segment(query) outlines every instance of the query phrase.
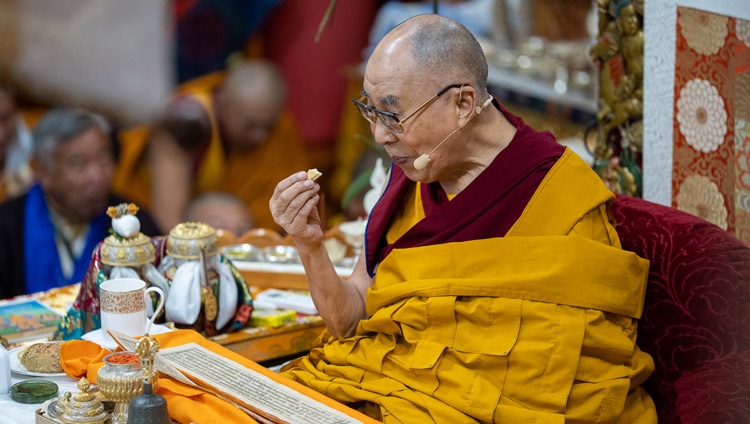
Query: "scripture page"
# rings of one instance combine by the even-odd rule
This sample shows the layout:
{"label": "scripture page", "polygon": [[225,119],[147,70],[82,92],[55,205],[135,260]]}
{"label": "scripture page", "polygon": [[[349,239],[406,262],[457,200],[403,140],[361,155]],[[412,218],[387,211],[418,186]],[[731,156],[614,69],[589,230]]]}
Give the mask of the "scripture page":
{"label": "scripture page", "polygon": [[214,393],[218,393],[256,413],[274,422],[285,423],[334,424],[362,423],[361,422],[341,412],[300,393],[261,374],[194,343],[189,343],[184,345],[164,349],[159,352],[159,356],[187,376],[198,381],[199,385]]}
{"label": "scripture page", "polygon": [[[157,352],[155,356],[153,365],[155,370],[165,375],[183,383],[209,392],[222,399],[234,405],[249,415],[261,424],[273,424],[273,422],[239,404],[233,400],[228,398],[222,393],[210,390],[197,384],[184,375],[163,358],[161,352]],[[138,339],[113,330],[108,330],[108,332],[122,349],[126,351],[130,351],[134,352]]]}

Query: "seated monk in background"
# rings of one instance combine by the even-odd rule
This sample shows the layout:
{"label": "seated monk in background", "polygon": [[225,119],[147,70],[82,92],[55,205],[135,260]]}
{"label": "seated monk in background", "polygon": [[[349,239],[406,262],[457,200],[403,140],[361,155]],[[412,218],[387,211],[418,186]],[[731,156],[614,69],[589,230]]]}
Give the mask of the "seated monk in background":
{"label": "seated monk in background", "polygon": [[286,88],[280,73],[270,62],[256,60],[235,64],[227,71],[208,75],[182,85],[154,128],[140,127],[121,133],[121,156],[115,178],[115,191],[134,200],[150,210],[164,234],[181,221],[183,212],[193,196],[210,191],[227,192],[239,198],[246,204],[258,227],[276,228],[267,206],[277,182],[295,170],[307,168],[304,149],[290,113],[286,108]]}
{"label": "seated monk in background", "polygon": [[387,186],[368,219],[365,248],[348,280],[338,276],[327,254],[317,206],[320,187],[299,171],[279,183],[269,205],[274,217],[297,245],[313,300],[327,327],[319,346],[282,368],[282,374],[387,423],[457,423],[480,422],[513,423],[656,423],[655,404],[641,386],[654,369],[653,359],[636,346],[637,324],[642,311],[649,264],[631,252],[623,251],[608,209],[614,195],[587,164],[547,132],[537,132],[493,100],[487,89],[488,66],[479,43],[461,24],[439,15],[419,15],[397,26],[377,45],[366,66],[361,100],[353,101],[370,124],[374,138],[393,160]]}

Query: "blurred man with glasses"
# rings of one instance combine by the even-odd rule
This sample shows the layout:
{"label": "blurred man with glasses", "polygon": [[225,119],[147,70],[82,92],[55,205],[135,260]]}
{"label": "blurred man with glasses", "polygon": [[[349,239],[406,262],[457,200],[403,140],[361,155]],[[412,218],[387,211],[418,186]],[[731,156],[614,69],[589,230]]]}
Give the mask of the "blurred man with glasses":
{"label": "blurred man with glasses", "polygon": [[317,205],[320,187],[299,172],[279,182],[269,205],[275,219],[293,239],[299,250],[313,299],[328,328],[321,346],[283,368],[284,375],[386,422],[465,422],[542,423],[585,422],[656,423],[652,398],[639,386],[654,369],[651,357],[636,347],[637,324],[644,298],[648,262],[622,249],[607,207],[614,196],[586,163],[546,132],[537,132],[494,100],[487,90],[487,62],[477,41],[460,23],[437,15],[419,15],[400,24],[377,45],[365,68],[362,98],[353,101],[369,124],[376,142],[382,145],[392,160],[388,182],[368,219],[363,252],[349,278],[339,279],[326,253]]}

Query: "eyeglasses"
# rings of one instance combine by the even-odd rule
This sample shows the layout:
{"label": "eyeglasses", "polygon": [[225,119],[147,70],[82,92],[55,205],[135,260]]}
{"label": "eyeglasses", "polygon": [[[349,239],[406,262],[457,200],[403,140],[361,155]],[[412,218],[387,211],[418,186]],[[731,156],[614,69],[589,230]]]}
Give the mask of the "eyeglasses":
{"label": "eyeglasses", "polygon": [[415,110],[402,119],[398,119],[398,114],[391,112],[379,110],[371,107],[362,102],[367,98],[363,95],[359,100],[351,99],[364,118],[368,120],[372,124],[376,124],[376,120],[379,119],[381,124],[393,133],[403,133],[404,129],[403,124],[409,119],[420,111],[428,106],[439,97],[450,89],[462,87],[469,84],[451,84],[438,91],[435,95],[420,106]]}

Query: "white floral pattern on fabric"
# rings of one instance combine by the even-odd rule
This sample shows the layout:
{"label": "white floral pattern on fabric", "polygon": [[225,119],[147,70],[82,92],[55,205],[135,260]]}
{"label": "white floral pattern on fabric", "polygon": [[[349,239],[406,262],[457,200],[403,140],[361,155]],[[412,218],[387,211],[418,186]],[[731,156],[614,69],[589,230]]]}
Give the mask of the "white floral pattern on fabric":
{"label": "white floral pattern on fabric", "polygon": [[715,184],[708,178],[703,176],[691,175],[686,178],[684,182],[680,185],[678,194],[675,199],[677,204],[677,209],[687,212],[704,219],[726,230],[727,228],[727,210],[724,202],[724,198]]}
{"label": "white floral pattern on fabric", "polygon": [[736,19],[736,31],[738,38],[744,42],[746,46],[750,47],[750,21],[741,19]]}
{"label": "white floral pattern on fabric", "polygon": [[714,151],[721,145],[727,132],[727,116],[724,99],[720,96],[716,87],[706,80],[696,78],[688,82],[680,91],[677,103],[677,118],[680,130],[689,145],[699,151],[706,153]]}
{"label": "white floral pattern on fabric", "polygon": [[737,192],[735,199],[735,205],[736,209],[747,212],[750,212],[750,194],[743,192]]}
{"label": "white floral pattern on fabric", "polygon": [[750,125],[745,121],[737,118],[735,126],[735,156],[737,175],[737,180],[739,185],[738,192],[742,192],[744,190],[750,192]]}
{"label": "white floral pattern on fabric", "polygon": [[681,8],[679,20],[681,31],[689,47],[699,53],[705,55],[716,54],[723,45],[728,34],[728,17],[702,11],[685,8]]}

